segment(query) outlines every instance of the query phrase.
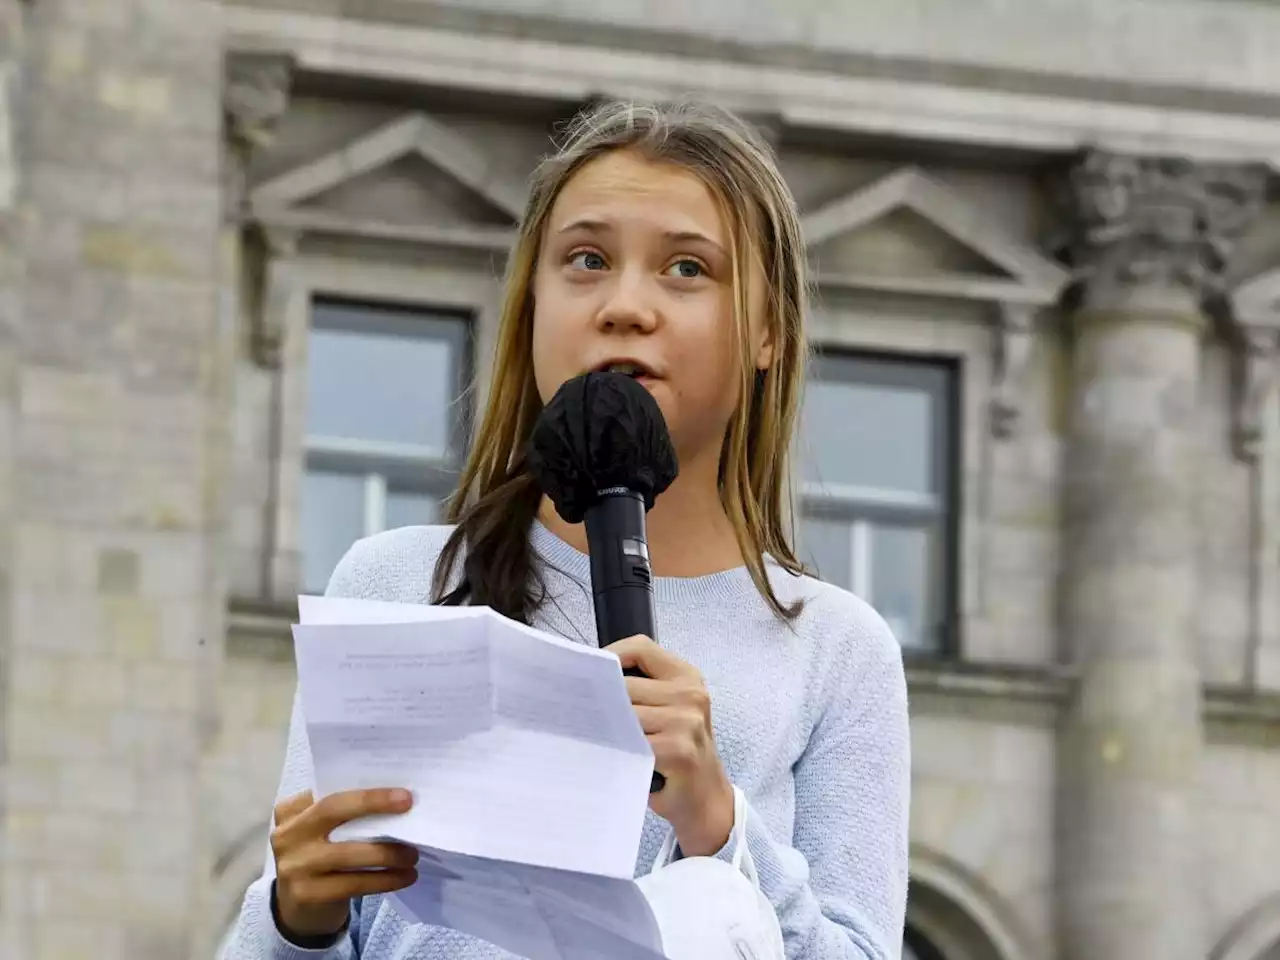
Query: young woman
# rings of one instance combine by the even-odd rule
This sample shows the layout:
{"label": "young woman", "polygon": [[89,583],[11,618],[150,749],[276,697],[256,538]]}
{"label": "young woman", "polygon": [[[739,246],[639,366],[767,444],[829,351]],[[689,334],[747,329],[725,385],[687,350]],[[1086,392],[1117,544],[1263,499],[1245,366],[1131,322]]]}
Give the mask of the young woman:
{"label": "young woman", "polygon": [[[579,118],[562,149],[537,170],[509,270],[489,398],[451,510],[453,526],[397,529],[356,543],[332,574],[329,595],[400,601],[482,604],[556,634],[595,643],[585,531],[564,523],[538,491],[523,462],[526,439],[540,407],[567,378],[616,365],[637,374],[664,411],[681,466],[677,480],[657,501],[647,520],[662,645],[637,637],[609,648],[648,677],[628,679],[629,693],[668,785],[652,797],[636,872],[646,872],[672,828],[682,856],[727,857],[736,784],[749,800],[747,840],[764,892],[775,908],[790,960],[886,960],[899,956],[906,898],[909,753],[905,684],[899,648],[881,617],[851,594],[804,575],[788,538],[787,467],[804,375],[805,259],[797,208],[765,145],[736,117],[708,107],[612,104]],[[227,956],[233,959],[498,960],[510,954],[455,932],[406,923],[380,895],[413,882],[416,853],[390,844],[328,842],[335,825],[367,814],[406,810],[411,798],[393,789],[348,792],[316,801],[301,712],[296,702],[266,873],[249,889]]]}

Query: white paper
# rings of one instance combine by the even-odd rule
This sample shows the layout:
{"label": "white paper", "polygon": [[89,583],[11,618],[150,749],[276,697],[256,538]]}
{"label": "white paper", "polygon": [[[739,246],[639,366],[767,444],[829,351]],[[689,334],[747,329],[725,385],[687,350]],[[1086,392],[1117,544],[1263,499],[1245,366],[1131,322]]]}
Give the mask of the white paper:
{"label": "white paper", "polygon": [[656,922],[633,878],[654,758],[627,696],[619,662],[613,655],[511,622],[490,610],[303,597],[294,634],[303,711],[315,771],[317,796],[355,788],[397,786],[413,791],[414,807],[405,815],[362,819],[334,830],[333,839],[392,839],[416,845],[422,854],[418,883],[392,897],[399,909],[414,921],[458,929],[533,960],[585,960],[602,956],[651,960],[662,957]]}
{"label": "white paper", "polygon": [[666,960],[660,946],[661,936],[647,902],[633,881],[485,860],[453,854],[425,853],[419,864],[419,882],[393,896],[401,911],[425,923],[465,931],[531,960]]}

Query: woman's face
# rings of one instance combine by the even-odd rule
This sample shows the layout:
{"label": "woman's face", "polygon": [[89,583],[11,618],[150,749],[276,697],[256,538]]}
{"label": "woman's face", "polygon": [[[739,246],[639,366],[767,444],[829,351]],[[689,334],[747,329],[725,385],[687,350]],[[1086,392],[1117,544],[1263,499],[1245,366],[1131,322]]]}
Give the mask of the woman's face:
{"label": "woman's face", "polygon": [[[717,462],[724,431],[738,400],[739,350],[733,322],[731,235],[712,193],[697,175],[670,164],[655,163],[628,151],[614,151],[585,164],[562,189],[550,213],[534,278],[533,359],[538,390],[545,404],[568,378],[615,364],[634,366],[662,409],[683,468],[693,459],[713,452]],[[747,276],[757,366],[766,367],[772,356],[760,330],[762,283],[757,266]]]}

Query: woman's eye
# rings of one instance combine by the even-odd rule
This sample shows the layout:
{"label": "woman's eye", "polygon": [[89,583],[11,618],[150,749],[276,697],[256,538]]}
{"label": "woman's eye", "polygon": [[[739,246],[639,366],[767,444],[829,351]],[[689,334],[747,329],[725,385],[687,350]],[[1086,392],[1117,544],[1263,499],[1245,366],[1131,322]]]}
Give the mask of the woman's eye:
{"label": "woman's eye", "polygon": [[685,259],[676,262],[669,268],[669,271],[675,271],[674,276],[685,279],[693,279],[702,276],[705,272],[703,267],[697,260]]}
{"label": "woman's eye", "polygon": [[574,254],[570,259],[570,264],[577,268],[589,270],[601,270],[605,265],[604,259],[600,254],[589,251],[581,251]]}

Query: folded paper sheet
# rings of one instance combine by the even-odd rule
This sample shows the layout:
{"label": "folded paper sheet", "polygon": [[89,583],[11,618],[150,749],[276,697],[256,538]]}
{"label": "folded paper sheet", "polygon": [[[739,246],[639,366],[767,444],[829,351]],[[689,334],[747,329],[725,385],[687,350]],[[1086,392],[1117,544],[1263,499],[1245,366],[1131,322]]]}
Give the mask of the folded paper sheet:
{"label": "folded paper sheet", "polygon": [[392,898],[408,919],[472,934],[532,960],[586,960],[603,956],[639,960],[661,959],[660,937],[650,909],[632,878],[648,799],[653,756],[629,701],[616,657],[510,621],[487,608],[451,608],[303,596],[294,636],[302,705],[315,772],[316,796],[355,788],[398,786],[413,791],[414,809],[402,816],[369,818],[340,827],[333,840],[387,838],[415,845],[421,853],[418,882]]}

